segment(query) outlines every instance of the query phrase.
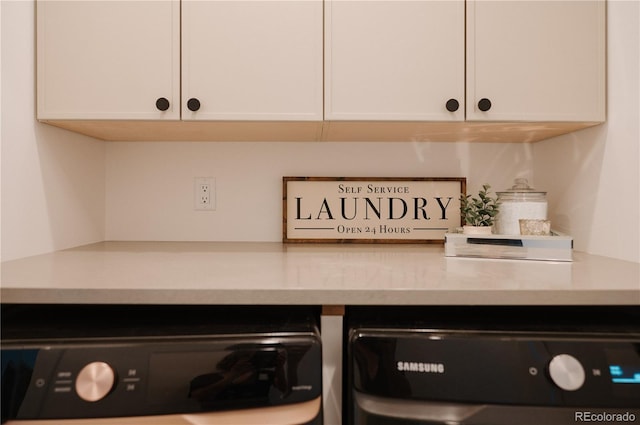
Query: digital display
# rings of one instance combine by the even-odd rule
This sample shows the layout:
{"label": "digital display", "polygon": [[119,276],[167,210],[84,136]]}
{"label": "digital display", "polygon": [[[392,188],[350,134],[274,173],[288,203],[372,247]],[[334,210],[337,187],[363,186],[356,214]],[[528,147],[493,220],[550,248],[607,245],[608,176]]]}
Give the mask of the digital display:
{"label": "digital display", "polygon": [[174,352],[153,353],[150,359],[150,372],[151,377],[148,395],[149,401],[155,404],[172,403],[179,401],[189,404],[198,404],[206,411],[230,400],[250,400],[266,402],[274,390],[274,385],[283,394],[286,390],[286,377],[283,367],[286,357],[286,352],[273,348],[263,349],[224,351]]}
{"label": "digital display", "polygon": [[618,384],[640,384],[640,365],[636,365],[632,366],[628,365],[610,365],[609,368],[610,373],[612,382]]}

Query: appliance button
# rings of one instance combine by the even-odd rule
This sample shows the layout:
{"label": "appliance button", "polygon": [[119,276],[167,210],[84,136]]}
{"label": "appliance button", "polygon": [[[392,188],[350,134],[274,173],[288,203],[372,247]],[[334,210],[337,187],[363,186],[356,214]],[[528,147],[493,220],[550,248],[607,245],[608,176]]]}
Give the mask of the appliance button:
{"label": "appliance button", "polygon": [[77,394],[84,400],[90,402],[95,402],[102,399],[113,389],[115,382],[115,372],[107,363],[98,361],[87,364],[80,372],[76,380],[75,387]]}
{"label": "appliance button", "polygon": [[580,362],[573,356],[566,354],[561,354],[554,357],[549,364],[549,373],[552,380],[558,387],[566,391],[575,391],[582,387],[585,381],[585,372]]}

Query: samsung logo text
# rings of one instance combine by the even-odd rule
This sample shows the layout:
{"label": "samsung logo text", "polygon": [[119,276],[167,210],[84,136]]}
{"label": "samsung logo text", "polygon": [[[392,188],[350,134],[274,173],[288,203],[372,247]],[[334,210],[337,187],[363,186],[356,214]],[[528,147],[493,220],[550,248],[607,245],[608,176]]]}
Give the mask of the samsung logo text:
{"label": "samsung logo text", "polygon": [[398,361],[397,364],[397,370],[403,372],[433,373],[442,374],[446,371],[443,363],[438,363],[408,362]]}

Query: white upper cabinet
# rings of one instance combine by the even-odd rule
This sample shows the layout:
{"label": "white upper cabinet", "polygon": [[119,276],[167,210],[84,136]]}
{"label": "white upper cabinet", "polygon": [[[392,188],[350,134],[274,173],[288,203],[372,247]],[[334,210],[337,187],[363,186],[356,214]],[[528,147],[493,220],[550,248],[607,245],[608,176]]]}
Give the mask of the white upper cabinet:
{"label": "white upper cabinet", "polygon": [[461,0],[399,0],[377,1],[347,0],[325,0],[325,120],[428,120],[439,121],[464,120],[464,62],[465,2]]}
{"label": "white upper cabinet", "polygon": [[323,84],[322,54],[323,44],[323,4],[321,0],[255,1],[242,0],[220,1],[183,0],[182,79],[183,100],[182,115],[183,120],[322,120]]}
{"label": "white upper cabinet", "polygon": [[467,3],[467,120],[507,121],[605,121],[605,48],[605,2],[601,0],[589,1],[576,0],[558,1],[496,1],[476,0]]}
{"label": "white upper cabinet", "polygon": [[38,118],[45,120],[83,119],[103,120],[293,120],[321,121],[323,96],[322,52],[323,46],[323,4],[321,0],[272,1],[218,0],[97,0],[75,1],[41,0],[37,3],[38,31]]}
{"label": "white upper cabinet", "polygon": [[[605,0],[497,0],[440,1],[426,0],[325,0],[325,118],[331,120],[402,120],[447,121],[453,120],[488,121],[526,121],[600,122],[605,120],[605,22]],[[447,110],[448,99],[455,99],[461,107],[453,113]],[[465,5],[466,9],[466,47],[465,42]]]}
{"label": "white upper cabinet", "polygon": [[39,119],[147,119],[152,120],[179,119],[180,71],[179,55],[180,49],[179,41],[180,15],[179,3],[175,1],[66,1],[42,0],[37,2],[37,106]]}
{"label": "white upper cabinet", "polygon": [[595,125],[605,120],[606,94],[606,0],[37,0],[37,76],[38,120],[107,140],[341,140],[536,141]]}

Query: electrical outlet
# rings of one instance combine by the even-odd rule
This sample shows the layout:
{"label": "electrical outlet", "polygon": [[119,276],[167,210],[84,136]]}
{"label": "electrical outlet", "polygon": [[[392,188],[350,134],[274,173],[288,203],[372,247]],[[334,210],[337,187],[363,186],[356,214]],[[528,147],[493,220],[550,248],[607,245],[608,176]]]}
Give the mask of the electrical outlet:
{"label": "electrical outlet", "polygon": [[215,189],[215,178],[211,177],[196,177],[194,180],[194,210],[215,210],[216,206]]}

